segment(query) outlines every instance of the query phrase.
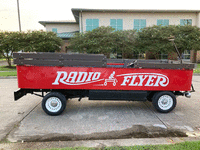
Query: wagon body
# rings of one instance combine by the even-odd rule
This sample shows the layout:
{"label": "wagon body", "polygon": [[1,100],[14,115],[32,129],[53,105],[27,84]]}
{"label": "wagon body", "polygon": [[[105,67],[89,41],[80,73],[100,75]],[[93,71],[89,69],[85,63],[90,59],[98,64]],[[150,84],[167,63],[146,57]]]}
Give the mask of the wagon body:
{"label": "wagon body", "polygon": [[[153,101],[153,104],[158,111],[163,112],[168,112],[174,109],[176,105],[176,96],[180,95],[189,97],[192,83],[192,79],[194,64],[186,63],[182,63],[178,61],[130,60],[107,60],[104,55],[67,54],[37,53],[14,53],[14,63],[17,64],[18,87],[21,89],[14,93],[15,100],[17,100],[28,93],[39,95],[33,92],[42,92],[43,101],[42,106],[45,112],[50,115],[58,115],[63,112],[66,104],[64,101],[69,98],[79,97],[79,101],[83,97],[89,97],[89,100],[128,100],[147,101],[145,100]],[[44,97],[44,92],[51,92],[45,96]],[[54,108],[55,103],[58,105]],[[54,111],[58,107],[58,111]]]}
{"label": "wagon body", "polygon": [[69,89],[100,90],[131,90],[154,91],[190,91],[191,87],[192,78],[193,70],[164,69],[128,68],[102,68],[80,67],[73,67],[39,66],[17,66],[18,82],[19,88],[28,89]]}

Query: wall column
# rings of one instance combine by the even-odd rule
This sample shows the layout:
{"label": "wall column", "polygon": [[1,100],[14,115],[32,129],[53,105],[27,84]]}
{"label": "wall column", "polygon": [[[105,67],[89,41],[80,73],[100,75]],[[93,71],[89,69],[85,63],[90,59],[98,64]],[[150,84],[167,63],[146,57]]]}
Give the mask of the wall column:
{"label": "wall column", "polygon": [[196,26],[200,28],[200,13],[199,12],[197,13]]}

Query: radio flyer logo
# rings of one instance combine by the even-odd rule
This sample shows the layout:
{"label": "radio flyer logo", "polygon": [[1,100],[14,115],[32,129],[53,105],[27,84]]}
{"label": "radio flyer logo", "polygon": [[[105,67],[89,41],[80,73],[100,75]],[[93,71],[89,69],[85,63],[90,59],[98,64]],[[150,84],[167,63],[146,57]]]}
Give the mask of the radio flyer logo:
{"label": "radio flyer logo", "polygon": [[125,74],[117,75],[118,77],[123,76],[124,78],[122,84],[121,82],[121,86],[152,86],[156,87],[160,86],[165,87],[169,84],[169,78],[166,76],[162,74],[156,73],[128,73],[130,74]]}
{"label": "radio flyer logo", "polygon": [[110,85],[116,86],[119,81],[121,82],[119,86],[142,86],[146,87],[150,86],[157,87],[166,87],[169,83],[169,78],[165,75],[157,73],[131,73],[116,75],[116,79],[114,76],[115,76],[115,71],[113,71],[107,79],[101,78],[101,72],[79,72],[75,71],[73,72],[57,71],[57,75],[55,81],[51,84],[54,85],[59,85],[59,83],[61,83],[67,85],[80,85],[89,84],[97,82],[104,81],[104,83],[103,84],[99,84],[99,86],[106,86],[111,83],[113,83]]}
{"label": "radio flyer logo", "polygon": [[63,71],[57,71],[57,76],[53,84],[52,82],[52,85],[59,85],[59,83],[65,84],[68,85],[79,85],[88,84],[101,81],[105,79],[99,79],[101,74],[101,72],[71,72],[68,74],[67,72]]}
{"label": "radio flyer logo", "polygon": [[109,77],[109,79],[105,79],[104,85],[105,85],[106,87],[108,82],[112,82],[114,87],[115,86],[116,86],[117,81],[118,82],[116,78],[114,78],[115,72],[114,70],[113,72]]}

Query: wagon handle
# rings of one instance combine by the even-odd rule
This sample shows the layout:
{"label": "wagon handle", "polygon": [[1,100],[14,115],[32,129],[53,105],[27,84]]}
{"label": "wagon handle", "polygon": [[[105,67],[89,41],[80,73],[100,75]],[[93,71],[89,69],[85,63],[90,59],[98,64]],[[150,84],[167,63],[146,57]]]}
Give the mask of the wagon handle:
{"label": "wagon handle", "polygon": [[179,57],[181,61],[181,65],[182,63],[182,59],[178,49],[174,41],[174,39],[169,39],[169,42],[170,40],[173,44]]}

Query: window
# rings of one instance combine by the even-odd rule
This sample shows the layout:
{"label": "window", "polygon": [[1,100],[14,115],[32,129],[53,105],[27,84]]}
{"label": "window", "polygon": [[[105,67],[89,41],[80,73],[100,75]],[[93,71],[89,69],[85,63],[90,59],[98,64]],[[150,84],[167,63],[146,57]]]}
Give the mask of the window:
{"label": "window", "polygon": [[170,25],[169,24],[169,19],[157,19],[157,25],[166,26]]}
{"label": "window", "polygon": [[134,29],[139,30],[146,27],[146,19],[134,19]]}
{"label": "window", "polygon": [[162,53],[160,55],[161,59],[168,59],[168,54]]}
{"label": "window", "polygon": [[182,19],[181,18],[180,23],[181,26],[188,25],[192,25],[192,19]]}
{"label": "window", "polygon": [[123,30],[123,20],[121,19],[110,19],[110,26],[116,30],[114,31]]}
{"label": "window", "polygon": [[92,31],[94,29],[99,27],[99,19],[86,19],[86,31]]}
{"label": "window", "polygon": [[185,50],[183,54],[182,52],[182,59],[189,60],[190,60],[190,50]]}
{"label": "window", "polygon": [[52,28],[52,32],[58,33],[57,32],[57,28]]}

